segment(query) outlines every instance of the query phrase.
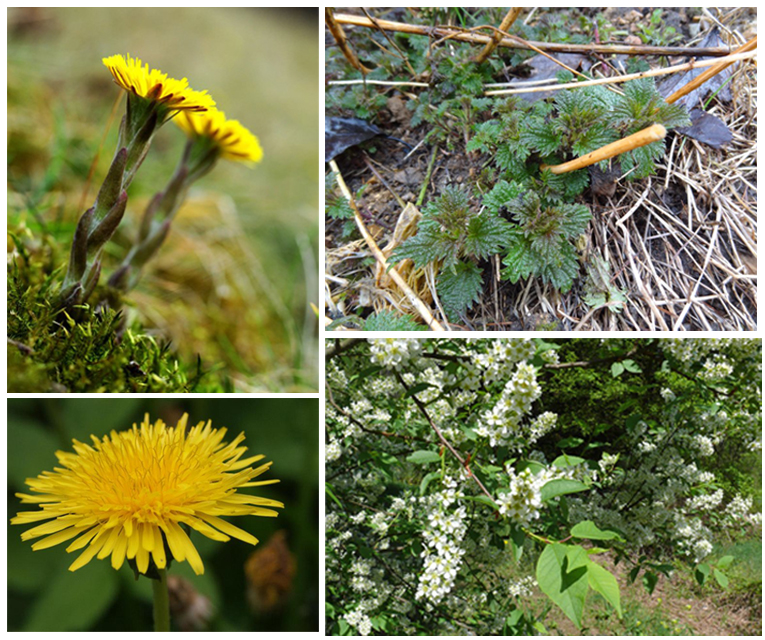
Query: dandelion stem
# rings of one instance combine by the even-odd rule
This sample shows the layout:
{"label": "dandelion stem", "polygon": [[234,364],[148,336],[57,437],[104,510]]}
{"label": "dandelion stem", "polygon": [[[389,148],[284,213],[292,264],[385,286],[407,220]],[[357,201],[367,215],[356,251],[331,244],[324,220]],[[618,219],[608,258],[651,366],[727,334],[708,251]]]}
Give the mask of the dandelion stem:
{"label": "dandelion stem", "polygon": [[154,601],[154,631],[170,631],[169,596],[167,582],[167,569],[158,569],[159,576],[159,580],[152,580]]}

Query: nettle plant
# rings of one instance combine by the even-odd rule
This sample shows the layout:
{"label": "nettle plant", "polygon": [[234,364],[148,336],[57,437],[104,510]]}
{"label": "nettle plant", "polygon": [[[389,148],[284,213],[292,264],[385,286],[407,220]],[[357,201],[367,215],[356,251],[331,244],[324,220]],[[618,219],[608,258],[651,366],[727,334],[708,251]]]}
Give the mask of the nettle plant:
{"label": "nettle plant", "polygon": [[[604,340],[588,366],[602,367],[608,377],[641,376],[651,402],[635,402],[653,415],[635,415],[612,427],[608,439],[563,423],[545,406],[555,399],[555,387],[546,388],[545,379],[572,371],[557,360],[560,345],[525,339],[436,340],[386,338],[328,344],[326,428],[326,493],[327,631],[333,635],[416,634],[534,635],[547,632],[544,619],[554,604],[581,629],[589,590],[599,593],[620,618],[623,608],[616,578],[603,564],[607,553],[630,566],[629,579],[640,579],[649,591],[682,562],[697,563],[696,575],[701,583],[712,574],[721,586],[728,585],[724,570],[734,559],[729,556],[709,562],[714,531],[760,522],[751,502],[718,479],[715,462],[761,448],[761,342],[757,340]],[[540,608],[538,591],[553,604]]]}
{"label": "nettle plant", "polygon": [[[502,277],[514,283],[530,277],[538,277],[565,293],[570,289],[580,269],[574,241],[585,231],[591,217],[589,208],[576,200],[590,184],[590,169],[586,168],[557,175],[544,168],[588,153],[655,124],[663,125],[667,130],[691,123],[683,106],[665,103],[651,79],[628,82],[618,91],[596,86],[560,91],[552,101],[529,102],[516,96],[491,101],[468,96],[471,105],[489,103],[492,118],[471,126],[472,134],[465,149],[489,156],[475,193],[484,207],[469,207],[462,219],[462,227],[480,250],[473,257],[485,257],[487,248],[504,255]],[[458,259],[464,258],[463,235],[455,234],[453,225],[426,225],[396,253],[399,258],[410,257],[420,264],[429,259],[427,247],[440,247],[437,259],[451,246]],[[645,178],[655,172],[656,161],[664,155],[664,140],[659,140],[600,163],[599,170],[615,170],[630,180]],[[438,291],[457,302],[449,308],[455,314],[465,311],[480,295],[482,282],[475,269],[463,268],[458,279],[453,273],[441,279],[449,284]],[[426,219],[442,217],[453,198],[448,194],[431,202],[431,213]],[[570,74],[561,74],[561,82],[570,79]]]}

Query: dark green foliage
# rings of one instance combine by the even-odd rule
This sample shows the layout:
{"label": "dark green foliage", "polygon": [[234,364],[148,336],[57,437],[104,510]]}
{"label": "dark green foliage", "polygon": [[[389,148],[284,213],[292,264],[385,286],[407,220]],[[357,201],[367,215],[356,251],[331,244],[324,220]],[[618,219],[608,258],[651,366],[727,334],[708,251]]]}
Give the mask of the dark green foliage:
{"label": "dark green foliage", "polygon": [[[203,371],[200,362],[189,365],[181,362],[172,352],[168,343],[160,343],[136,325],[122,331],[122,316],[111,309],[96,310],[86,305],[71,310],[75,318],[54,306],[57,298],[59,271],[48,270],[55,260],[41,262],[35,253],[31,254],[21,241],[17,241],[20,257],[9,267],[7,279],[8,287],[7,332],[9,341],[8,358],[8,392],[106,392],[110,393],[216,391],[226,390],[217,376]],[[200,386],[203,375],[205,384]]]}
{"label": "dark green foliage", "polygon": [[409,316],[399,316],[394,312],[390,310],[385,310],[371,315],[365,319],[363,327],[364,331],[422,331],[427,329],[422,325],[417,323]]}
{"label": "dark green foliage", "polygon": [[491,209],[504,207],[515,221],[509,236],[508,252],[504,260],[505,269],[502,275],[512,282],[535,275],[541,277],[563,291],[569,290],[578,271],[578,260],[571,241],[583,232],[592,216],[586,206],[577,204],[566,204],[542,200],[537,192],[529,191],[519,194],[518,184],[501,182],[484,198],[484,204]]}
{"label": "dark green foliage", "polygon": [[438,277],[437,286],[441,302],[445,310],[450,317],[459,315],[479,300],[482,287],[482,272],[473,262],[458,262],[453,269],[442,270]]}
{"label": "dark green foliage", "polygon": [[431,262],[442,261],[444,269],[451,269],[464,257],[485,257],[497,252],[506,244],[506,234],[509,228],[506,222],[498,216],[484,213],[480,215],[471,210],[468,194],[457,186],[447,186],[439,197],[424,208],[417,234],[403,243],[394,253],[393,258],[398,261],[408,258],[412,259],[419,268]]}

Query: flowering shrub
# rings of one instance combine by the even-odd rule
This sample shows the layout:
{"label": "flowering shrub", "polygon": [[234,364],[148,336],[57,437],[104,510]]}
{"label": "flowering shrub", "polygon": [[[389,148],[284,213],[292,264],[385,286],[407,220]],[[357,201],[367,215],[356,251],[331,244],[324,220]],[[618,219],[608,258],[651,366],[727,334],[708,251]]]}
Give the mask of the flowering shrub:
{"label": "flowering shrub", "polygon": [[[761,342],[753,339],[635,340],[445,339],[390,339],[328,343],[326,429],[326,521],[327,631],[333,634],[480,634],[527,635],[546,632],[543,615],[531,606],[529,595],[541,592],[581,628],[587,592],[594,589],[621,616],[620,592],[615,577],[603,566],[606,553],[630,567],[629,577],[653,589],[660,573],[669,575],[678,562],[698,563],[696,574],[701,583],[710,574],[724,587],[731,556],[712,564],[704,562],[712,551],[712,536],[725,528],[760,523],[746,485],[726,471],[736,455],[761,449]],[[599,399],[616,390],[620,404],[605,404]]]}

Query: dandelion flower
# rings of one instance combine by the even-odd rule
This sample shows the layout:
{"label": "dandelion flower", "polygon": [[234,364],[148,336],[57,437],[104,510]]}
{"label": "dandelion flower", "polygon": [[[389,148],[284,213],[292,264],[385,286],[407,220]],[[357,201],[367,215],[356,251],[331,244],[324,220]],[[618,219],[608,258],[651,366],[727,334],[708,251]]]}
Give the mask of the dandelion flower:
{"label": "dandelion flower", "polygon": [[74,453],[56,451],[60,466],[25,481],[36,495],[17,494],[23,503],[39,504],[40,510],[17,513],[11,524],[26,524],[50,520],[23,533],[23,541],[46,536],[32,545],[33,550],[45,549],[76,537],[67,548],[67,552],[85,549],[68,569],[74,572],[95,558],[103,559],[110,555],[112,567],[119,570],[125,559],[134,560],[139,572],[146,574],[151,558],[160,571],[167,566],[166,548],[176,561],[188,561],[197,576],[204,571],[203,563],[185,528],[190,528],[213,540],[225,542],[232,537],[254,545],[259,541],[250,534],[224,520],[220,516],[275,516],[279,513],[268,507],[283,507],[282,503],[266,498],[238,493],[237,489],[272,484],[279,480],[252,481],[268,470],[271,462],[252,468],[264,455],[241,459],[247,448],[240,445],[245,436],[241,434],[228,444],[223,442],[227,429],[213,429],[210,422],[198,424],[186,432],[187,413],[173,429],[159,420],[152,424],[147,413],[142,424],[121,432],[114,431],[100,439],[92,435],[93,446],[73,440]]}
{"label": "dandelion flower", "polygon": [[222,111],[215,109],[210,109],[204,112],[183,112],[174,118],[174,122],[192,139],[206,139],[217,149],[221,158],[237,161],[259,162],[263,154],[257,137],[237,121],[227,119]]}
{"label": "dandelion flower", "polygon": [[114,55],[101,60],[111,73],[116,83],[125,90],[139,96],[159,103],[174,111],[186,111],[201,112],[214,107],[215,103],[205,90],[201,92],[190,89],[186,78],[179,80],[171,78],[157,69],[150,69],[148,63],[144,65],[140,59],[134,58],[127,54],[126,58],[121,55]]}

